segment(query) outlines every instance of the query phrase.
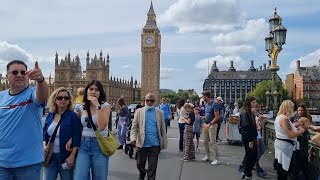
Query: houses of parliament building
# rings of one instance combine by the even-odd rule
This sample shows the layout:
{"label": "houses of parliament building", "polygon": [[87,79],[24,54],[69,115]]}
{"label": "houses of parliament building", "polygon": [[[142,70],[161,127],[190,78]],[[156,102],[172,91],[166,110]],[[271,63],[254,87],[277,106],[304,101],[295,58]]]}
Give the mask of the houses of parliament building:
{"label": "houses of parliament building", "polygon": [[[88,51],[85,59],[86,69],[82,70],[80,59],[78,55],[72,58],[70,52],[63,58],[59,58],[58,52],[55,55],[55,71],[54,78],[51,77],[45,78],[48,84],[50,93],[59,87],[65,87],[72,92],[73,96],[76,96],[77,89],[81,87],[85,87],[90,80],[100,80],[106,93],[107,102],[111,104],[116,104],[116,102],[119,97],[123,97],[128,105],[133,102],[141,101],[141,97],[149,93],[153,93],[158,103],[160,99],[160,65],[161,43],[161,37],[160,30],[157,25],[156,18],[152,2],[151,3],[147,16],[146,23],[142,30],[141,37],[141,85],[131,77],[130,80],[125,80],[110,76],[110,59],[109,54],[105,57],[102,51],[102,49],[98,55],[91,57],[89,51]],[[0,84],[0,90],[9,89],[7,79],[0,74],[1,83]]]}
{"label": "houses of parliament building", "polygon": [[[53,79],[51,75],[45,79],[48,84],[50,95],[57,87],[66,87],[72,93],[75,98],[77,92],[77,88],[84,87],[92,80],[97,80],[101,81],[105,91],[108,103],[112,104],[116,104],[118,98],[122,96],[129,105],[132,102],[140,100],[140,85],[132,77],[128,80],[120,79],[109,75],[110,61],[109,53],[105,59],[101,50],[98,58],[96,54],[91,58],[88,50],[86,58],[86,69],[82,70],[80,58],[77,54],[73,59],[71,56],[70,52],[66,55],[64,59],[59,60],[58,52],[55,55],[55,76]],[[1,82],[0,86],[0,90],[8,89],[9,87],[8,83],[5,77],[0,74]],[[33,82],[30,82],[30,85],[33,86]]]}
{"label": "houses of parliament building", "polygon": [[98,58],[96,54],[91,58],[88,50],[86,58],[86,69],[82,71],[82,69],[79,56],[77,55],[73,58],[71,58],[70,51],[65,58],[59,61],[58,53],[56,53],[55,58],[55,77],[53,83],[51,76],[49,77],[48,82],[50,88],[50,92],[59,87],[65,87],[69,89],[75,97],[76,92],[79,87],[85,87],[89,81],[93,80],[97,80],[101,81],[105,91],[108,103],[112,104],[116,104],[118,98],[123,97],[128,104],[134,101],[140,101],[140,86],[137,82],[137,80],[134,81],[132,76],[129,80],[120,79],[115,77],[110,76],[110,59],[109,54],[105,58],[101,50]]}

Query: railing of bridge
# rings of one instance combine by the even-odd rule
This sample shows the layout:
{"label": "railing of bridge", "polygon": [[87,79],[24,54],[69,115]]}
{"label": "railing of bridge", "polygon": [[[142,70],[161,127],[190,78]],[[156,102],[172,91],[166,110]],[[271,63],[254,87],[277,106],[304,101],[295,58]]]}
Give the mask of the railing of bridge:
{"label": "railing of bridge", "polygon": [[[318,180],[318,179],[320,176],[320,147],[311,141],[309,141],[310,158],[309,167],[309,172],[310,180]],[[270,151],[274,153],[274,142],[276,138],[274,126],[274,121],[272,120],[267,120],[267,122],[265,126],[264,137],[265,142],[268,149]],[[309,131],[311,137],[310,138],[316,134],[315,132]]]}

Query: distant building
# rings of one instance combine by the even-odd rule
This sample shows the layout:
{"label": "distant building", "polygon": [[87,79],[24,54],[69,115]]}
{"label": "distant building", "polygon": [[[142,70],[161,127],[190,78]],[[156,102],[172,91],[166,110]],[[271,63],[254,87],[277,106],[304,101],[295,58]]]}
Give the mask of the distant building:
{"label": "distant building", "polygon": [[66,55],[64,59],[59,60],[58,53],[56,53],[55,58],[55,76],[54,81],[50,76],[48,81],[49,87],[50,92],[59,87],[67,87],[75,97],[77,88],[81,87],[85,87],[89,81],[93,80],[97,80],[101,81],[105,91],[107,97],[107,102],[112,104],[116,102],[119,97],[123,97],[128,104],[135,101],[140,99],[140,86],[137,82],[133,80],[133,77],[129,80],[120,79],[115,77],[109,76],[110,60],[109,53],[105,59],[101,50],[98,58],[96,54],[91,58],[88,50],[86,60],[86,70],[82,71],[81,63],[80,62],[80,58],[78,55],[73,58],[71,57],[70,52]]}
{"label": "distant building", "polygon": [[300,61],[299,59],[296,63],[296,70],[294,74],[295,75],[291,74],[287,75],[286,84],[285,83],[287,91],[288,89],[289,94],[292,94],[293,99],[298,103],[296,104],[301,104],[302,99],[305,98],[309,99],[310,108],[316,108],[320,109],[320,61],[319,59],[319,64],[318,66],[306,67],[301,67],[300,65]]}
{"label": "distant building", "polygon": [[187,91],[188,93],[189,98],[191,96],[196,96],[197,94],[195,90],[193,89],[188,89],[186,90],[180,89],[179,88],[178,93],[182,91]]}
{"label": "distant building", "polygon": [[293,99],[295,97],[294,86],[294,73],[293,73],[286,75],[285,85],[285,89],[287,90],[289,98]]}
{"label": "distant building", "polygon": [[[221,96],[225,103],[233,103],[240,99],[244,100],[249,92],[253,90],[256,86],[256,84],[262,81],[267,80],[272,80],[271,70],[267,69],[266,64],[265,64],[258,69],[254,67],[254,62],[252,59],[251,63],[251,67],[246,71],[238,71],[235,69],[233,61],[231,61],[230,69],[226,70],[220,71],[217,66],[216,61],[213,63],[210,74],[208,76],[205,80],[203,84],[203,90],[207,90],[211,92],[211,97],[216,97]],[[269,61],[269,66],[271,65],[271,61]]]}

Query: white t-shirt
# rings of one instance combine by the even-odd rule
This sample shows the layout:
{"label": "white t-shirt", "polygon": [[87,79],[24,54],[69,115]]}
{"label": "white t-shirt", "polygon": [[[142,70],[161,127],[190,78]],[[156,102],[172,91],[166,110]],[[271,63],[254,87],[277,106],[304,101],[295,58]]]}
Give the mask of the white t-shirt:
{"label": "white t-shirt", "polygon": [[179,112],[179,118],[178,123],[186,123],[183,121],[183,117],[187,117],[187,112],[184,107],[182,107]]}
{"label": "white t-shirt", "polygon": [[[53,152],[56,153],[60,153],[60,142],[59,138],[60,126],[57,131],[56,136],[54,142]],[[49,127],[48,126],[47,132],[51,139],[51,135],[52,136],[55,129],[58,123],[54,121],[52,121],[52,122]]]}
{"label": "white t-shirt", "polygon": [[[81,123],[83,126],[82,136],[92,137],[96,137],[95,133],[92,127],[90,128],[88,128],[88,123],[89,123],[87,118],[88,118],[87,114],[85,117],[82,113],[81,118]],[[104,130],[100,131],[100,133],[101,133],[103,137],[107,137],[108,135],[108,126],[106,126]],[[92,118],[93,122],[98,129],[97,119],[96,115],[93,115],[92,113]],[[111,106],[108,103],[105,103],[101,105],[101,109],[106,108],[104,107]]]}

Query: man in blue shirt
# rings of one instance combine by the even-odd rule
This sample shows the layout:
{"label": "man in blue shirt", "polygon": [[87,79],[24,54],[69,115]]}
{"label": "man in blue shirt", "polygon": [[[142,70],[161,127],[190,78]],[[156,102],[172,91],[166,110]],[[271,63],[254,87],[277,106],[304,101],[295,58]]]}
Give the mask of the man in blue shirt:
{"label": "man in blue shirt", "polygon": [[[155,97],[151,92],[145,96],[145,107],[136,110],[132,124],[131,135],[130,137],[132,145],[137,146],[137,167],[139,171],[139,180],[144,180],[147,173],[148,180],[155,180],[156,176],[156,172],[158,161],[158,156],[161,150],[167,148],[167,138],[165,128],[164,113],[159,109],[154,107]],[[148,166],[147,170],[145,169],[146,161],[148,158]]]}
{"label": "man in blue shirt", "polygon": [[[219,105],[213,101],[211,99],[210,93],[211,92],[207,91],[202,92],[203,98],[206,103],[205,108],[205,124],[203,129],[204,141],[204,145],[206,153],[206,156],[201,160],[203,161],[207,161],[212,160],[211,165],[217,165],[220,163],[219,161],[218,146],[217,148],[216,135],[217,125],[219,118]],[[211,149],[212,151],[209,150]]]}
{"label": "man in blue shirt", "polygon": [[162,102],[159,106],[159,109],[163,111],[164,115],[164,117],[166,125],[166,133],[167,131],[167,127],[169,126],[170,122],[170,108],[165,98],[162,98]]}
{"label": "man in blue shirt", "polygon": [[[41,163],[44,159],[44,155],[41,120],[42,110],[45,101],[48,95],[48,88],[38,64],[36,61],[34,68],[30,70],[27,70],[27,66],[23,61],[17,60],[13,60],[7,64],[7,80],[9,81],[10,89],[0,92],[0,179],[3,180],[7,179],[14,180],[23,180],[27,179],[32,180],[36,180],[40,179],[40,175]],[[35,80],[36,83],[35,87],[29,87],[29,80]]]}

